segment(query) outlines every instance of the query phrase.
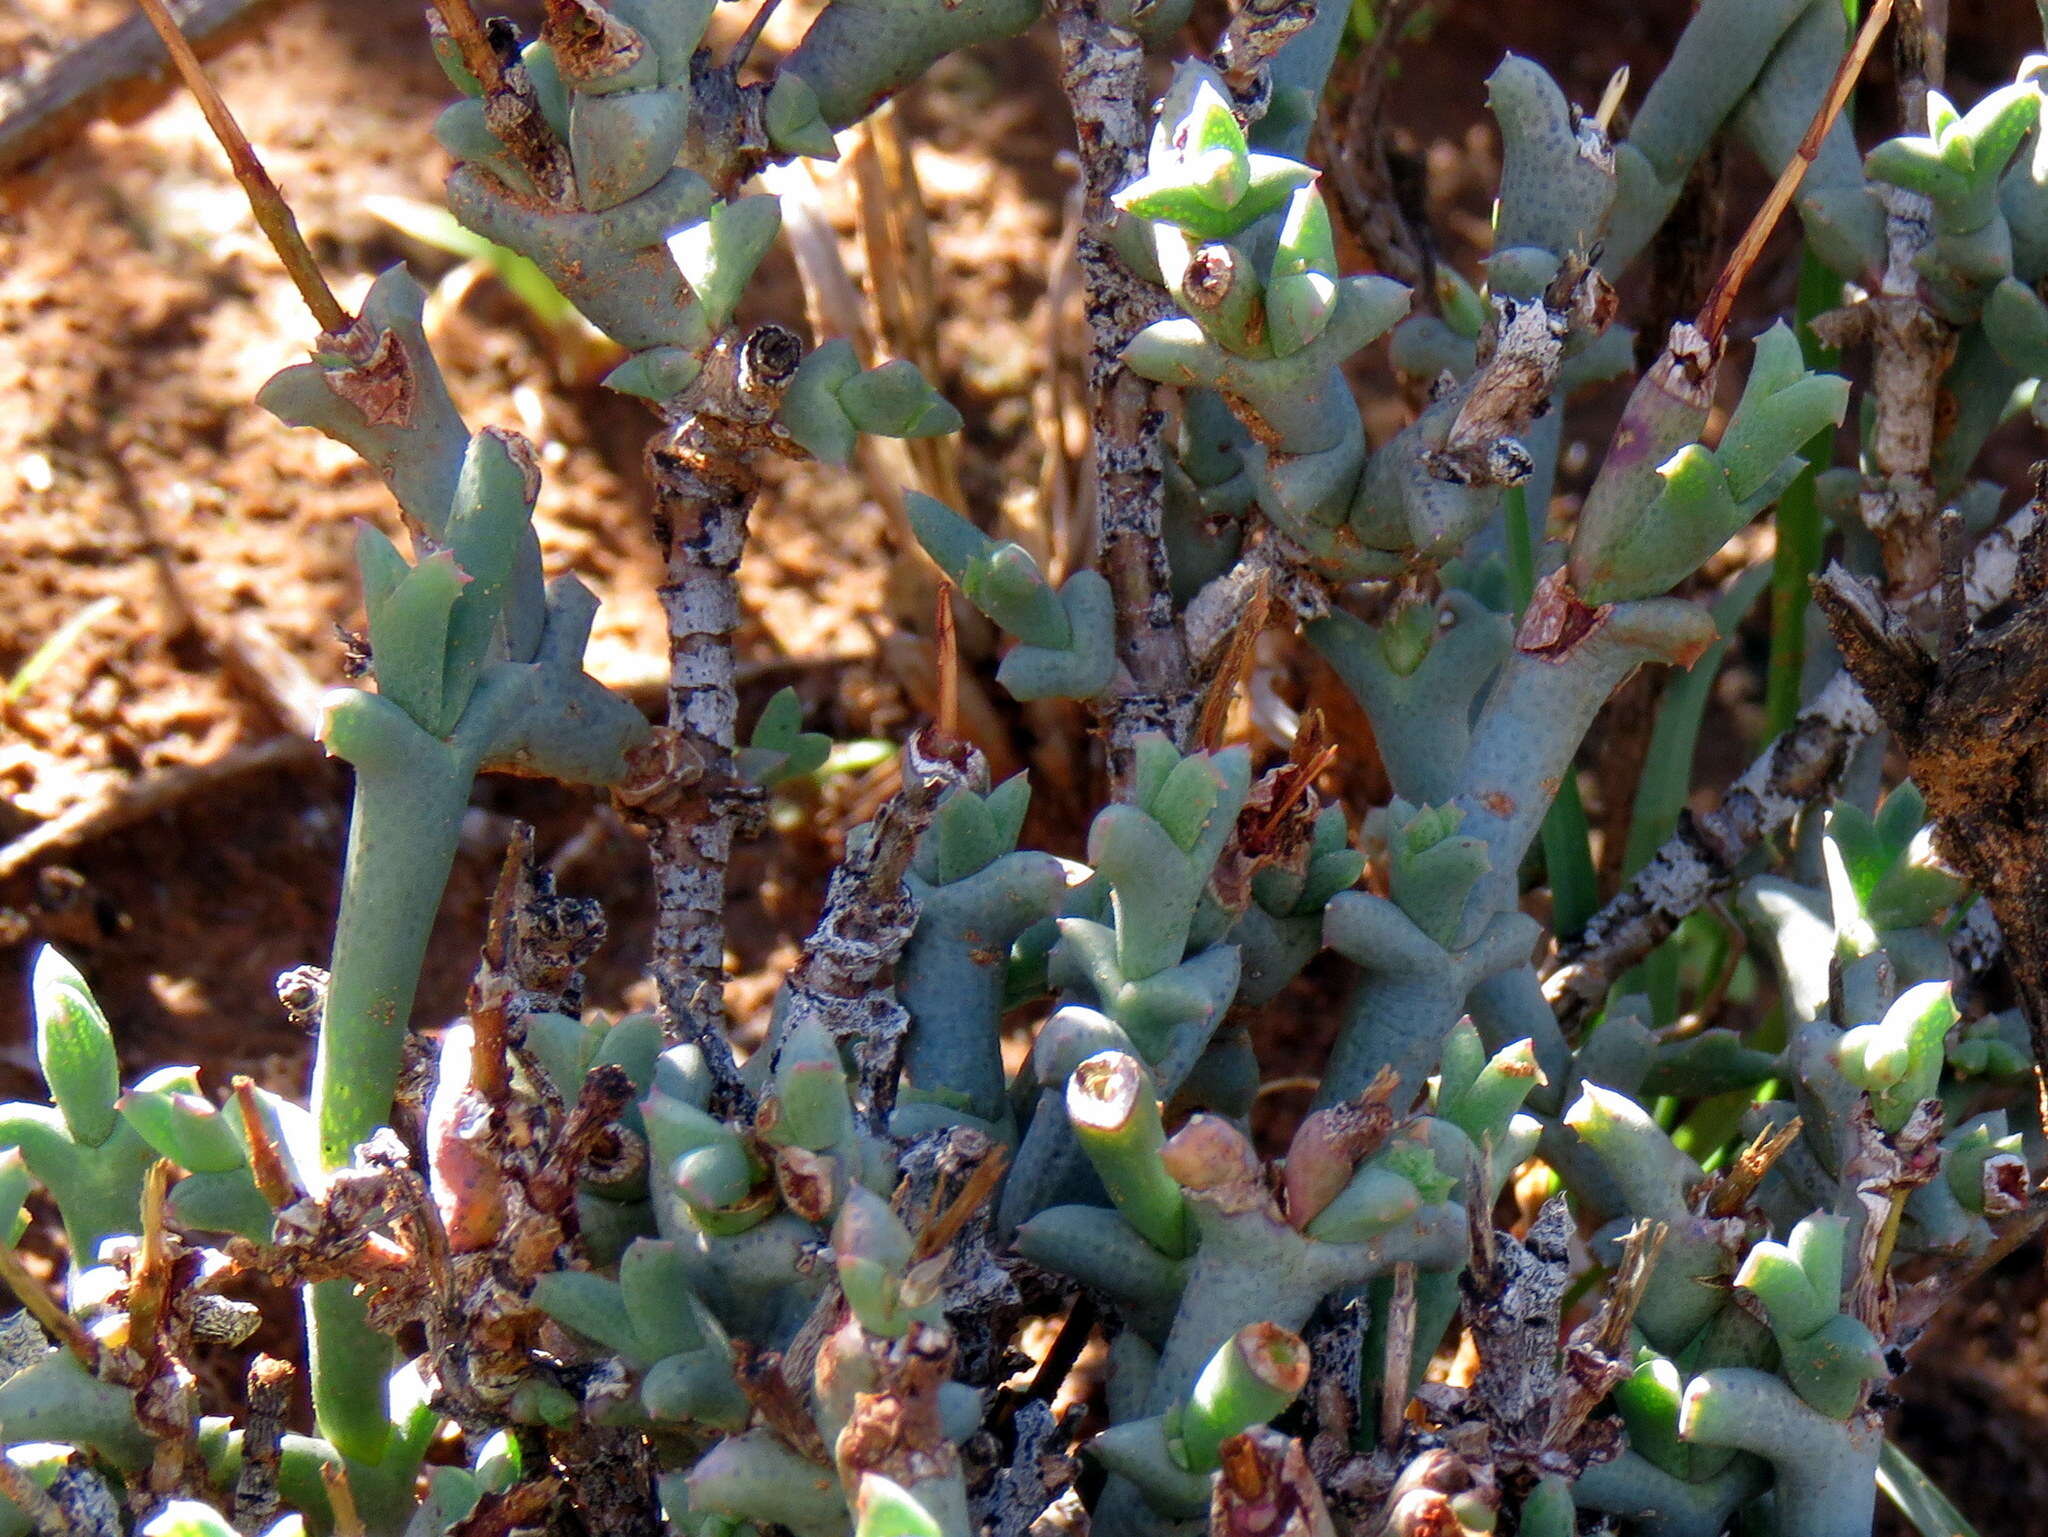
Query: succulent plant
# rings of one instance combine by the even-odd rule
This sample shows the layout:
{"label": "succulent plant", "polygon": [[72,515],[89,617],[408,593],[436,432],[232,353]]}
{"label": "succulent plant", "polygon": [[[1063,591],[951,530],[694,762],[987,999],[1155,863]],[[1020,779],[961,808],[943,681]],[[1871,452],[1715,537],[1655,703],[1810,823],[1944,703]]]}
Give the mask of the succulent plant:
{"label": "succulent plant", "polygon": [[[722,995],[726,858],[766,791],[818,771],[831,748],[785,689],[738,736],[734,578],[762,454],[848,463],[862,434],[938,437],[964,422],[915,366],[734,319],[781,226],[779,203],[743,188],[768,163],[812,155],[947,53],[1020,32],[1037,14],[1008,0],[828,0],[786,59],[749,75],[705,46],[709,0],[559,0],[532,42],[436,26],[432,43],[462,97],[438,122],[456,217],[529,261],[628,355],[606,383],[650,403],[672,648],[666,723],[655,726],[583,670],[596,599],[572,578],[542,581],[532,446],[461,421],[426,340],[419,284],[395,269],[262,402],[353,447],[388,482],[413,550],[366,526],[357,539],[373,685],[330,694],[322,740],[355,769],[355,802],[308,1104],[166,1067],[122,1091],[117,1036],[78,967],[45,948],[33,972],[36,1057],[50,1100],[0,1111],[0,1267],[23,1309],[0,1323],[0,1530],[438,1537],[544,1527],[698,1537],[959,1537],[1075,1529],[1083,1454],[1107,1477],[1092,1514],[1108,1534],[1513,1532],[1852,1537],[1870,1528],[1887,1380],[1929,1305],[1895,1267],[1972,1264],[2036,1219],[2033,1106],[2010,1092],[2044,1021],[1990,1011],[1950,964],[1956,931],[2026,911],[1964,880],[1955,783],[1841,775],[1845,707],[1825,773],[1782,738],[1749,799],[1840,799],[1798,831],[1778,872],[1699,833],[1642,875],[1670,932],[1718,883],[1756,944],[1677,1012],[1633,994],[1555,1012],[1536,955],[1571,852],[1574,764],[1605,702],[1639,667],[1691,667],[1757,590],[1704,607],[1702,568],[1804,475],[1851,399],[1783,322],[1759,331],[1734,408],[1712,432],[1728,295],[1667,326],[1561,539],[1545,537],[1570,394],[1627,369],[1613,283],[1654,237],[1719,133],[1809,169],[1794,199],[1812,256],[1916,312],[1960,414],[1915,481],[1953,498],[2006,394],[2048,364],[2037,59],[1967,114],[1930,92],[1925,127],[1859,157],[1829,93],[1848,43],[1836,0],[1705,0],[1619,140],[1532,60],[1509,56],[1486,82],[1503,149],[1493,247],[1479,281],[1444,269],[1432,294],[1344,267],[1334,199],[1303,155],[1343,8],[1245,7],[1211,62],[1181,61],[1147,113],[1133,83],[1191,20],[1188,6],[1055,6],[1083,148],[1102,565],[1064,572],[926,495],[906,497],[916,543],[1005,640],[995,679],[1017,701],[1084,703],[1108,736],[1111,785],[1076,859],[1038,850],[1030,779],[997,782],[949,714],[904,745],[894,792],[854,831],[751,1055],[734,1050]],[[614,1018],[584,1009],[580,973],[603,928],[514,843],[463,1020],[440,1031],[421,1093],[400,1093],[417,985],[475,776],[499,769],[608,788],[654,851],[656,1011]],[[1359,827],[1323,773],[1368,749],[1305,718],[1282,762],[1223,737],[1262,625],[1297,623],[1369,725],[1391,794]],[[303,1288],[316,1436],[283,1432],[292,1364],[258,1356],[236,1417],[202,1417],[193,1349],[247,1340],[255,1315],[223,1290],[241,1274]],[[1253,1135],[1269,1009],[1311,968],[1348,986],[1312,1081],[1313,1099],[1279,1157]],[[1346,365],[1386,335],[1393,367],[1429,385],[1409,424],[1373,446]],[[1953,571],[1946,612],[1894,647],[1917,678],[1953,656],[1992,672]],[[1093,1328],[1109,1348],[1097,1433],[1048,1407]],[[2026,527],[1987,551],[1987,609],[2041,598]],[[37,1190],[61,1218],[68,1262],[50,1281],[17,1250]],[[1894,452],[1898,358],[1888,353],[1868,441],[1873,466]],[[1064,1319],[1028,1390],[1010,1380],[1029,1316]],[[1462,1388],[1424,1377],[1455,1322],[1478,1361]],[[1880,560],[1904,538],[1894,520],[1844,549]]]}

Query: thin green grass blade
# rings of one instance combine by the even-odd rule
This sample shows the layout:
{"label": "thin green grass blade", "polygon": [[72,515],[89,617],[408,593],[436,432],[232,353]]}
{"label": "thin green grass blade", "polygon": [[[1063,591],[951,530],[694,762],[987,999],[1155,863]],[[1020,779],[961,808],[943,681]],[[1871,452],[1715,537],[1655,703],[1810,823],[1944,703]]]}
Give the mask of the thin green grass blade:
{"label": "thin green grass blade", "polygon": [[[1671,676],[1665,684],[1632,810],[1624,858],[1624,874],[1632,874],[1650,860],[1675,829],[1691,785],[1693,759],[1708,700],[1723,657],[1742,618],[1774,573],[1774,567],[1760,563],[1737,578],[1712,609],[1719,638],[1686,673]],[[1624,991],[1647,991],[1660,1023],[1670,1023],[1676,1009],[1679,954],[1675,937],[1658,948],[1622,987]]]}
{"label": "thin green grass blade", "polygon": [[1878,1487],[1906,1520],[1924,1537],[1978,1537],[1978,1533],[1931,1478],[1888,1438],[1881,1449],[1877,1477]]}
{"label": "thin green grass blade", "polygon": [[[1805,625],[1810,579],[1820,567],[1824,534],[1813,477],[1832,457],[1834,433],[1820,433],[1801,450],[1807,466],[1780,497],[1775,520],[1777,546],[1772,569],[1771,637],[1766,686],[1766,737],[1774,737],[1789,729],[1801,705],[1800,688],[1805,660]],[[1815,316],[1841,303],[1841,279],[1809,253],[1802,261],[1797,295],[1796,330],[1808,368],[1827,369],[1838,366],[1839,354],[1818,344],[1808,325]]]}

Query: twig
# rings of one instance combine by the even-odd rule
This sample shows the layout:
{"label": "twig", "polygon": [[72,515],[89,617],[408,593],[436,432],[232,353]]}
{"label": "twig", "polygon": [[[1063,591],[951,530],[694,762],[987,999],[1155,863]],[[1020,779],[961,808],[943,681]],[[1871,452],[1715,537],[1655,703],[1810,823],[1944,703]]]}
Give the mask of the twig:
{"label": "twig", "polygon": [[750,19],[746,29],[733,46],[725,68],[730,76],[736,77],[744,66],[763,32],[779,6],[780,0],[761,0],[754,14]]}
{"label": "twig", "polygon": [[1076,245],[1092,341],[1088,373],[1093,423],[1100,563],[1115,595],[1120,653],[1129,675],[1108,703],[1111,778],[1121,794],[1128,782],[1135,742],[1142,735],[1161,731],[1180,746],[1188,740],[1195,700],[1186,647],[1175,619],[1163,532],[1162,434],[1166,419],[1153,403],[1151,388],[1122,365],[1122,352],[1138,331],[1167,313],[1163,295],[1131,273],[1106,237],[1115,213],[1110,197],[1142,174],[1149,128],[1139,102],[1147,98],[1143,49],[1137,37],[1106,20],[1091,0],[1063,0],[1054,8],[1061,53],[1062,82],[1078,126],[1086,189],[1083,229]]}
{"label": "twig", "polygon": [[997,1412],[1015,1406],[1008,1419],[1011,1447],[1005,1465],[997,1468],[977,1506],[982,1514],[980,1537],[1051,1537],[1049,1527],[1038,1523],[1059,1500],[1070,1500],[1081,1518],[1081,1533],[1087,1532],[1087,1514],[1079,1505],[1075,1485],[1080,1469],[1072,1455],[1072,1425],[1055,1418],[1047,1402],[1005,1395]]}
{"label": "twig", "polygon": [[1564,1354],[1564,1368],[1551,1401],[1549,1422],[1542,1436],[1544,1450],[1570,1456],[1575,1445],[1584,1445],[1580,1434],[1591,1413],[1631,1371],[1634,1353],[1630,1346],[1630,1331],[1669,1231],[1665,1223],[1639,1219],[1622,1240],[1622,1252],[1597,1313],[1571,1332]]}
{"label": "twig", "polygon": [[1400,1445],[1410,1396],[1410,1382],[1417,1343],[1416,1265],[1402,1262],[1394,1266],[1393,1289],[1386,1317],[1386,1346],[1382,1374],[1379,1425],[1379,1444],[1388,1448]]}
{"label": "twig", "polygon": [[[894,106],[886,103],[864,122],[845,164],[853,178],[858,234],[865,262],[865,286],[870,300],[876,344],[882,354],[911,360],[928,381],[943,378],[937,331],[929,317],[941,312],[930,223],[911,153]],[[895,456],[908,461],[920,489],[955,508],[966,505],[960,475],[960,438],[952,434],[897,442]]]}
{"label": "twig", "polygon": [[[1545,992],[1567,1028],[1585,1018],[1605,996],[1608,986],[1670,936],[1688,914],[1737,883],[1739,866],[1752,850],[1787,827],[1805,806],[1831,793],[1854,750],[1879,726],[1878,714],[1854,677],[1839,672],[1800,712],[1792,729],[1773,741],[1705,816],[1684,815],[1678,830],[1573,940],[1559,947],[1558,962],[1544,983]],[[1983,538],[1972,553],[1961,583],[1969,613],[1980,617],[2007,602],[2019,580],[2023,550],[2043,516],[2038,498]]]}
{"label": "twig", "polygon": [[972,748],[927,729],[913,734],[900,756],[903,784],[876,816],[866,840],[848,854],[830,878],[823,910],[784,986],[783,1033],[812,1018],[852,1052],[858,1072],[860,1108],[868,1127],[880,1133],[894,1105],[902,1043],[910,1020],[890,985],[892,971],[915,927],[919,905],[903,879],[918,843],[947,791],[960,784],[986,783],[985,765]]}
{"label": "twig", "polygon": [[1730,787],[1715,810],[1703,816],[1682,815],[1678,829],[1622,891],[1597,912],[1576,938],[1559,947],[1559,964],[1544,983],[1545,993],[1567,1027],[1578,1022],[1595,1008],[1611,983],[1673,933],[1681,921],[1710,897],[1735,885],[1740,865],[1753,848],[1788,826],[1806,805],[1833,792],[1855,748],[1877,728],[1878,718],[1852,677],[1839,673],[1801,712],[1792,729],[1775,740]]}
{"label": "twig", "polygon": [[529,1198],[536,1209],[560,1218],[570,1218],[577,1187],[601,1138],[616,1127],[620,1117],[634,1100],[636,1092],[630,1076],[616,1064],[601,1064],[588,1072],[576,1101],[554,1143],[546,1166],[529,1180]]}
{"label": "twig", "polygon": [[936,726],[940,736],[957,740],[959,733],[959,701],[960,679],[959,653],[953,603],[954,591],[950,582],[940,580],[934,611],[934,643],[938,702]]}
{"label": "twig", "polygon": [[988,1152],[974,1168],[947,1206],[922,1228],[917,1237],[913,1263],[946,1250],[969,1219],[990,1200],[1008,1164],[1008,1154],[1000,1144],[990,1144]]}
{"label": "twig", "polygon": [[1209,751],[1221,747],[1232,704],[1242,695],[1256,657],[1257,642],[1266,628],[1272,605],[1272,580],[1269,567],[1251,566],[1249,583],[1229,589],[1235,602],[1234,624],[1225,636],[1211,646],[1201,662],[1210,675],[1201,692],[1191,742]]}
{"label": "twig", "polygon": [[39,1485],[21,1468],[10,1459],[0,1455],[0,1494],[17,1507],[40,1537],[90,1537],[88,1530],[73,1518],[73,1514]]}
{"label": "twig", "polygon": [[480,22],[468,0],[432,0],[434,25],[456,44],[465,65],[483,88],[487,123],[548,202],[561,207],[573,202],[574,180],[566,149],[542,113],[533,83],[511,50],[514,41],[509,33],[502,39],[493,35],[493,27]]}
{"label": "twig", "polygon": [[100,1346],[77,1320],[62,1306],[44,1283],[26,1268],[18,1251],[10,1245],[0,1243],[0,1279],[48,1335],[70,1351],[89,1370],[96,1370],[100,1362]]}
{"label": "twig", "polygon": [[141,1195],[141,1230],[139,1246],[132,1262],[128,1302],[130,1347],[150,1361],[160,1354],[159,1333],[166,1317],[172,1280],[165,1226],[165,1202],[174,1165],[160,1157],[145,1171]]}
{"label": "twig", "polygon": [[1989,904],[1979,899],[1970,905],[1949,938],[1949,952],[1956,983],[1956,999],[1965,1019],[1976,1019],[1996,1010],[1987,998],[1990,983],[2003,958],[2003,938]]}
{"label": "twig", "polygon": [[78,805],[0,847],[0,881],[8,878],[45,858],[76,847],[157,814],[186,799],[254,774],[281,768],[313,765],[323,756],[317,745],[303,738],[280,736],[250,746],[237,748],[206,764],[169,766],[123,782],[99,796]]}
{"label": "twig", "polygon": [[1764,1130],[1735,1156],[1732,1166],[1713,1179],[1706,1195],[1704,1214],[1713,1219],[1733,1217],[1746,1208],[1759,1185],[1774,1165],[1798,1140],[1803,1130],[1803,1120],[1795,1116],[1790,1123],[1775,1130]]}
{"label": "twig", "polygon": [[1094,1301],[1085,1290],[1075,1296],[1046,1355],[1037,1367],[1025,1392],[1025,1397],[1049,1404],[1053,1402],[1083,1353],[1099,1319]]}
{"label": "twig", "polygon": [[1937,548],[1939,553],[1938,598],[1936,609],[1938,646],[1942,654],[1952,653],[1966,636],[1970,623],[1964,575],[1967,556],[1965,523],[1961,511],[1947,506],[1938,513],[1936,521]]}
{"label": "twig", "polygon": [[469,992],[468,1011],[472,1033],[470,1083],[487,1104],[502,1107],[510,1090],[506,1003],[514,981],[511,975],[511,941],[523,898],[531,892],[527,876],[533,853],[533,828],[515,820],[494,892],[480,962]]}
{"label": "twig", "polygon": [[1568,334],[1597,335],[1605,329],[1617,307],[1614,291],[1588,257],[1574,252],[1544,289],[1540,302],[1517,305],[1497,304],[1479,339],[1476,369],[1440,447],[1429,452],[1426,461],[1432,473],[1451,483],[1517,485],[1527,473],[1530,461],[1526,449],[1515,452],[1534,419],[1551,408]]}
{"label": "twig", "polygon": [[[2047,550],[2022,551],[2021,569],[2029,573],[2014,611],[1996,624],[1976,629],[1953,651],[1930,659],[1899,609],[1836,565],[1823,575],[1814,591],[1848,669],[1858,678],[1902,751],[1936,825],[1936,849],[1993,907],[2011,962],[2011,975],[2027,1023],[2044,1101],[2048,1101],[2048,796],[2044,796],[2039,702],[2048,685],[2048,595],[2039,590],[2037,561]],[[2048,531],[2036,524],[2035,545],[2048,544]]]}
{"label": "twig", "polygon": [[[1942,377],[1955,333],[1923,303],[1917,260],[1932,238],[1932,207],[1926,196],[1887,185],[1879,190],[1886,213],[1886,266],[1876,292],[1867,303],[1871,353],[1870,397],[1874,413],[1868,439],[1868,464],[1859,499],[1860,518],[1879,540],[1889,596],[1924,599],[1938,587],[1939,553],[1935,524],[1939,511],[1933,468]],[[1896,35],[1902,123],[1907,133],[1926,132],[1929,55],[1927,18],[1921,0],[1904,0]]]}
{"label": "twig", "polygon": [[1603,134],[1613,135],[1614,121],[1626,99],[1631,79],[1631,67],[1626,62],[1614,70],[1603,90],[1594,115],[1594,121]]}
{"label": "twig", "polygon": [[[46,1491],[61,1508],[71,1531],[83,1537],[119,1537],[127,1527],[121,1506],[107,1480],[85,1452],[74,1452],[57,1472]],[[134,1502],[148,1510],[148,1496],[141,1494]]]}
{"label": "twig", "polygon": [[1468,1413],[1490,1425],[1498,1451],[1517,1444],[1540,1443],[1553,1419],[1553,1401],[1564,1379],[1556,1353],[1563,1298],[1569,1279],[1568,1250],[1572,1227],[1566,1201],[1560,1194],[1545,1202],[1522,1240],[1495,1230],[1481,1196],[1468,1203],[1475,1241],[1475,1255],[1468,1272],[1460,1277],[1462,1311],[1480,1360],[1466,1403]]}
{"label": "twig", "polygon": [[832,1460],[805,1400],[791,1385],[781,1352],[762,1349],[743,1339],[732,1342],[735,1381],[751,1406],[758,1422],[794,1451],[815,1461],[828,1463]]}
{"label": "twig", "polygon": [[1838,65],[1835,74],[1791,161],[1785,166],[1728,259],[1702,307],[1696,324],[1710,342],[1719,343],[1739,290],[1815,158],[1832,125],[1846,103],[1882,29],[1891,15],[1894,0],[1874,0],[1852,45]]}
{"label": "twig", "polygon": [[1052,580],[1063,581],[1089,554],[1091,532],[1078,515],[1081,471],[1078,434],[1069,430],[1081,417],[1080,353],[1084,344],[1078,332],[1081,283],[1076,253],[1083,217],[1085,187],[1077,181],[1062,200],[1061,233],[1050,251],[1035,323],[1043,362],[1032,390],[1032,416],[1041,450],[1038,492],[1030,527],[1019,542],[1029,544]]}
{"label": "twig", "polygon": [[346,1468],[338,1463],[322,1462],[319,1468],[319,1475],[330,1503],[334,1537],[366,1537],[366,1530],[359,1514]]}
{"label": "twig", "polygon": [[655,530],[666,551],[666,573],[659,594],[668,619],[669,667],[666,728],[633,764],[629,780],[614,793],[622,812],[648,839],[655,877],[656,914],[651,965],[669,1038],[697,1044],[717,1085],[715,1110],[724,1113],[751,1104],[726,1039],[724,943],[725,872],[743,811],[760,797],[733,775],[737,706],[732,638],[741,614],[736,575],[759,478],[750,461],[753,451],[773,445],[770,423],[803,352],[797,337],[777,325],[763,325],[745,337],[721,337],[671,428],[651,441],[646,458],[654,493]]}
{"label": "twig", "polygon": [[256,1537],[270,1526],[279,1506],[278,1469],[295,1368],[290,1363],[261,1353],[251,1363],[247,1377],[247,1407],[242,1440],[242,1461],[235,1480],[231,1506],[235,1529],[246,1537]]}
{"label": "twig", "polygon": [[[68,47],[20,75],[0,82],[0,173],[6,173],[72,141],[88,123],[107,115],[125,122],[163,96],[165,54],[153,27],[142,17],[129,17],[107,30]],[[204,56],[217,55],[257,30],[287,0],[171,0],[170,9],[181,31]]]}
{"label": "twig", "polygon": [[506,85],[502,62],[468,0],[431,0],[434,15],[447,35],[455,44],[465,66],[487,93],[504,90]]}
{"label": "twig", "polygon": [[1947,0],[1902,0],[1901,23],[1894,36],[1895,61],[1903,132],[1925,133],[1928,125],[1927,90],[1940,87],[1944,71]]}
{"label": "twig", "polygon": [[350,331],[355,322],[334,296],[298,228],[296,219],[205,71],[163,0],[136,0],[162,40],[180,77],[197,101],[247,197],[255,217],[323,333],[338,338]]}
{"label": "twig", "polygon": [[242,1121],[252,1181],[273,1209],[282,1210],[299,1199],[300,1194],[286,1168],[279,1148],[271,1136],[254,1096],[254,1083],[245,1075],[237,1075],[232,1082],[232,1089]]}
{"label": "twig", "polygon": [[1622,1251],[1598,1313],[1586,1328],[1585,1343],[1606,1356],[1621,1357],[1627,1352],[1632,1324],[1669,1233],[1668,1224],[1640,1218],[1622,1239]]}
{"label": "twig", "polygon": [[[1948,1299],[1963,1294],[2048,1226],[2048,1198],[2037,1195],[2024,1210],[2000,1226],[1990,1243],[1980,1252],[1965,1257],[1940,1273],[1933,1291],[1938,1299]],[[1920,1337],[1906,1331],[1907,1336],[1901,1343],[1910,1352],[1916,1347]]]}
{"label": "twig", "polygon": [[450,1529],[450,1537],[508,1537],[516,1531],[545,1528],[544,1517],[561,1496],[564,1486],[562,1479],[546,1476],[520,1483],[501,1493],[485,1492],[471,1513]]}
{"label": "twig", "polygon": [[1367,254],[1373,267],[1412,287],[1418,309],[1434,314],[1438,308],[1435,250],[1426,221],[1420,177],[1390,153],[1385,121],[1393,55],[1426,0],[1390,0],[1375,11],[1376,30],[1351,67],[1349,89],[1332,97],[1347,103],[1339,126],[1325,129],[1328,141],[1327,163],[1335,213]]}
{"label": "twig", "polygon": [[1290,39],[1314,23],[1318,8],[1316,0],[1243,0],[1235,10],[1215,54],[1215,64],[1248,120],[1264,116],[1270,97],[1270,63]]}
{"label": "twig", "polygon": [[1223,1443],[1219,1450],[1220,1469],[1212,1496],[1209,1531],[1219,1537],[1262,1537],[1269,1533],[1297,1534],[1301,1537],[1333,1537],[1337,1530],[1315,1473],[1299,1440],[1266,1426],[1255,1426]]}

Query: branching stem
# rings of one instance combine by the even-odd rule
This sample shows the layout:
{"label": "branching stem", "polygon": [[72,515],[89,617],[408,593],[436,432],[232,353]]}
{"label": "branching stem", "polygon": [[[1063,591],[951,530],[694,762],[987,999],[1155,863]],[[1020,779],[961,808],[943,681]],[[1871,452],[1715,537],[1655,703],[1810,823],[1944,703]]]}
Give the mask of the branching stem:
{"label": "branching stem", "polygon": [[299,229],[295,217],[162,0],[136,0],[163,41],[177,71],[199,105],[249,201],[254,216],[322,331],[337,339],[350,331],[355,322],[334,296]]}

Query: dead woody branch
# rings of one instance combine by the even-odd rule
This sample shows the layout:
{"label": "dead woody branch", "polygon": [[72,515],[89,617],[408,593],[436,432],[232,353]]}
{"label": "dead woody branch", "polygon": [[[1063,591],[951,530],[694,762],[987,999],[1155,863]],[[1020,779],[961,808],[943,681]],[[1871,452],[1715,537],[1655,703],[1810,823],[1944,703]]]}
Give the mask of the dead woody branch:
{"label": "dead woody branch", "polygon": [[[1682,815],[1678,831],[1578,935],[1559,944],[1557,964],[1545,979],[1545,993],[1568,1028],[1596,1010],[1611,984],[1670,936],[1687,915],[1736,885],[1753,851],[1789,828],[1801,811],[1831,795],[1851,756],[1882,720],[1856,675],[1847,670],[1833,677],[1801,711],[1791,730],[1775,740],[1728,789],[1712,813]],[[2022,547],[2032,538],[2041,516],[2039,503],[2029,503],[1978,543],[1963,573],[1961,592],[1969,616],[1994,612],[2014,596]]]}
{"label": "dead woody branch", "polygon": [[1095,0],[1063,0],[1053,11],[1061,49],[1062,80],[1078,126],[1086,191],[1076,257],[1083,277],[1085,310],[1092,337],[1088,373],[1093,428],[1099,561],[1116,597],[1119,649],[1129,679],[1119,682],[1108,720],[1112,779],[1125,783],[1135,740],[1148,732],[1162,731],[1176,741],[1186,741],[1196,703],[1186,650],[1173,607],[1162,524],[1163,486],[1160,452],[1166,417],[1153,400],[1153,388],[1123,365],[1121,353],[1138,332],[1168,312],[1161,292],[1132,273],[1107,237],[1116,213],[1110,196],[1143,174],[1150,129],[1145,104],[1144,52],[1137,37],[1106,19]]}
{"label": "dead woody branch", "polygon": [[889,986],[893,968],[913,934],[918,907],[904,880],[916,848],[947,792],[959,786],[985,787],[987,772],[978,752],[933,728],[914,734],[903,753],[902,784],[831,876],[823,911],[789,977],[783,1034],[814,1019],[853,1054],[858,1069],[860,1109],[872,1130],[884,1130],[894,1105],[903,1040],[909,1017]]}
{"label": "dead woody branch", "polygon": [[2048,1061],[2048,802],[2042,799],[2044,760],[2043,700],[2048,698],[2048,533],[2039,522],[2020,549],[2011,609],[2004,616],[1970,628],[1958,648],[1930,658],[1903,617],[1862,581],[1833,566],[1816,585],[1816,594],[1846,663],[1897,741],[1936,821],[1939,852],[1987,898],[2004,939],[2013,979],[2039,1060]]}
{"label": "dead woody branch", "polygon": [[696,1043],[719,1082],[721,1099],[731,1106],[745,1103],[728,1041],[724,1002],[725,874],[734,838],[744,830],[760,793],[738,780],[732,768],[737,726],[732,636],[740,620],[736,572],[745,546],[747,517],[760,485],[749,457],[775,441],[768,427],[803,352],[794,334],[769,324],[745,336],[722,338],[671,428],[652,442],[646,459],[655,491],[655,524],[667,561],[660,593],[669,621],[668,726],[635,762],[632,779],[615,793],[624,812],[646,831],[655,868],[656,920],[651,964],[671,1037]]}

